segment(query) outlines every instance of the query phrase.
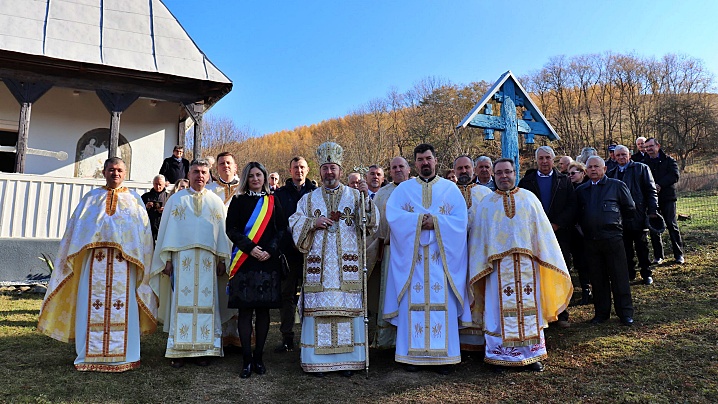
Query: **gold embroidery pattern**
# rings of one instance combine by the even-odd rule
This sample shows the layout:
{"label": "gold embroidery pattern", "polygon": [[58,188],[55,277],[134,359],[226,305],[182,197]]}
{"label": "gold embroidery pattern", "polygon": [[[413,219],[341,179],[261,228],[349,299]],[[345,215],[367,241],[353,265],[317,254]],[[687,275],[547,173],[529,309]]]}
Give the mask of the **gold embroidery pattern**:
{"label": "gold embroidery pattern", "polygon": [[444,204],[439,207],[439,213],[445,215],[451,215],[451,213],[453,209],[453,205],[452,205],[447,202],[444,203]]}
{"label": "gold embroidery pattern", "polygon": [[423,285],[419,282],[417,282],[413,288],[416,292],[416,293],[420,293],[423,288]]}
{"label": "gold embroidery pattern", "polygon": [[208,338],[210,334],[210,330],[208,326],[207,325],[203,325],[200,330],[201,336],[204,338]]}
{"label": "gold embroidery pattern", "polygon": [[124,372],[130,370],[139,368],[140,364],[140,360],[135,362],[118,365],[116,365],[93,363],[80,363],[75,365],[76,370],[81,371],[93,371],[98,372],[117,373]]}
{"label": "gold embroidery pattern", "polygon": [[118,200],[118,194],[123,192],[127,192],[129,188],[123,187],[114,189],[104,186],[103,188],[107,190],[107,197],[105,207],[106,214],[111,217],[116,211]]}
{"label": "gold embroidery pattern", "polygon": [[180,291],[186,296],[190,293],[191,293],[191,290],[186,286]]}
{"label": "gold embroidery pattern", "polygon": [[116,300],[113,305],[114,308],[119,311],[120,310],[124,307],[124,303],[122,301],[118,300]]}
{"label": "gold embroidery pattern", "polygon": [[513,288],[510,287],[512,286],[507,286],[503,291],[504,294],[509,297],[514,294],[514,292]]}
{"label": "gold embroidery pattern", "polygon": [[210,297],[208,296],[212,294],[212,292],[209,288],[205,287],[202,291],[201,294],[202,292],[205,296],[206,297]]}
{"label": "gold embroidery pattern", "polygon": [[435,338],[441,338],[442,332],[442,324],[440,323],[435,323],[433,327],[432,328],[432,337]]}
{"label": "gold embroidery pattern", "polygon": [[104,253],[100,251],[95,256],[95,257],[98,262],[102,262],[104,260],[105,256],[105,254]]}
{"label": "gold embroidery pattern", "polygon": [[414,211],[414,206],[410,203],[408,202],[401,206],[401,210],[402,209],[405,211],[413,213]]}
{"label": "gold embroidery pattern", "polygon": [[358,261],[359,257],[357,254],[343,254],[341,258],[345,261]]}
{"label": "gold embroidery pattern", "polygon": [[218,222],[222,221],[222,213],[217,209],[211,208],[210,211],[210,217],[211,221],[215,223],[220,223]]}
{"label": "gold embroidery pattern", "polygon": [[181,337],[185,338],[188,336],[189,328],[187,324],[183,324],[180,328],[179,332]]}
{"label": "gold embroidery pattern", "polygon": [[506,216],[511,219],[515,216],[516,212],[516,206],[514,196],[520,189],[517,187],[509,191],[502,191],[497,189],[495,192],[499,193],[502,196],[504,209]]}
{"label": "gold embroidery pattern", "polygon": [[438,282],[434,282],[436,283],[430,288],[436,293],[438,293],[444,288]]}
{"label": "gold embroidery pattern", "polygon": [[531,288],[530,284],[527,284],[524,288],[524,292],[526,295],[530,295],[533,291],[532,286]]}
{"label": "gold embroidery pattern", "polygon": [[416,263],[420,263],[422,261],[423,257],[421,253],[417,253],[416,259],[415,261]]}
{"label": "gold embroidery pattern", "polygon": [[473,184],[463,185],[457,185],[462,194],[464,198],[466,203],[467,209],[471,208],[472,204],[471,192],[472,188],[478,184],[474,183],[471,183]]}
{"label": "gold embroidery pattern", "polygon": [[415,323],[414,326],[414,336],[418,338],[419,336],[420,338],[422,334],[423,336],[424,327],[419,323]]}
{"label": "gold embroidery pattern", "polygon": [[100,309],[103,305],[102,303],[98,298],[92,305],[95,309],[96,310],[100,310]]}
{"label": "gold embroidery pattern", "polygon": [[192,260],[188,257],[184,257],[181,263],[183,271],[189,271]]}
{"label": "gold embroidery pattern", "polygon": [[357,272],[359,271],[359,267],[355,265],[344,265],[341,269],[345,272]]}
{"label": "gold embroidery pattern", "polygon": [[202,262],[205,271],[210,271],[211,269],[212,261],[213,260],[208,257],[205,257]]}
{"label": "gold embroidery pattern", "polygon": [[438,250],[436,250],[432,253],[431,258],[431,260],[438,264],[440,263],[440,258],[441,258],[440,254]]}
{"label": "gold embroidery pattern", "polygon": [[178,205],[171,211],[172,216],[179,220],[184,220],[186,217],[186,207],[182,205]]}

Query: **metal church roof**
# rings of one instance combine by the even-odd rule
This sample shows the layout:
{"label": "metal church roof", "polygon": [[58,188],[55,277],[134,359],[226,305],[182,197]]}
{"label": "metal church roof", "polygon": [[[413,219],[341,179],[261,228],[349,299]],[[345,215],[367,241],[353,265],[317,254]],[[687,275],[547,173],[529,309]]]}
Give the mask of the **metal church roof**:
{"label": "metal church roof", "polygon": [[220,83],[231,83],[230,79],[211,63],[164,4],[159,0],[0,0],[0,50],[47,57],[74,62],[94,64]]}

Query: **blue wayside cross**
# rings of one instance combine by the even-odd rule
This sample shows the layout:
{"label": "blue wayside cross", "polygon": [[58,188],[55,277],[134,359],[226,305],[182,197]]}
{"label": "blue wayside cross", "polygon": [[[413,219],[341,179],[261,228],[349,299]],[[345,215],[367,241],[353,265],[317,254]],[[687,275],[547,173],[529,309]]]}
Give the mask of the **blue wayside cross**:
{"label": "blue wayside cross", "polygon": [[[547,136],[551,141],[560,140],[560,138],[548,121],[533,102],[528,94],[515,77],[511,71],[506,71],[493,85],[482,98],[480,102],[466,115],[456,128],[472,127],[484,129],[485,140],[494,140],[494,130],[502,131],[501,142],[502,157],[514,159],[517,175],[515,180],[518,184],[520,170],[519,159],[519,134],[523,134],[526,144],[534,144],[534,135]],[[493,107],[489,102],[492,98],[501,104],[500,115],[493,115]],[[518,119],[517,108],[523,108],[522,119]]]}

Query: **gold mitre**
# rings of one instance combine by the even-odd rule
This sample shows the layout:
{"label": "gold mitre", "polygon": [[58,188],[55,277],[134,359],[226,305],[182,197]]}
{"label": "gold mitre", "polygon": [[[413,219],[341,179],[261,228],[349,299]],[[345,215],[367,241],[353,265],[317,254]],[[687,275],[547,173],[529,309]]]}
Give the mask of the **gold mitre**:
{"label": "gold mitre", "polygon": [[339,144],[332,142],[325,142],[320,145],[317,150],[318,163],[320,167],[325,164],[332,163],[336,164],[341,166],[342,162],[343,154],[343,148]]}

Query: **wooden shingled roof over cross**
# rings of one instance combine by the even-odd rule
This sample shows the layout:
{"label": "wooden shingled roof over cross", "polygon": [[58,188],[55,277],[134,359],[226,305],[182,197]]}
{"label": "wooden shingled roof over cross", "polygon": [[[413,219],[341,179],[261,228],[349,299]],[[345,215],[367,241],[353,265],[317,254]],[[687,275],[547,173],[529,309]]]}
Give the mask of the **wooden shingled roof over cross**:
{"label": "wooden shingled roof over cross", "polygon": [[[506,71],[485,94],[480,101],[460,122],[457,128],[475,127],[485,129],[485,140],[494,140],[494,130],[502,131],[501,141],[502,157],[514,159],[517,173],[519,169],[518,148],[519,134],[523,135],[527,144],[533,144],[535,135],[545,136],[552,141],[561,140],[551,125],[532,100],[528,93],[518,81],[511,71]],[[493,115],[493,105],[488,102],[493,99],[501,104],[500,115]],[[523,108],[524,112],[520,118],[517,114],[517,108]]]}

